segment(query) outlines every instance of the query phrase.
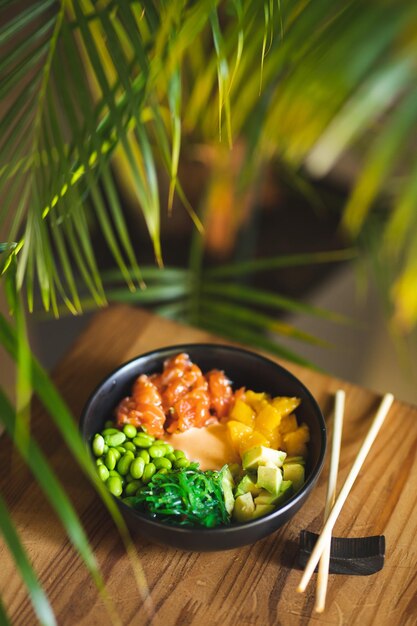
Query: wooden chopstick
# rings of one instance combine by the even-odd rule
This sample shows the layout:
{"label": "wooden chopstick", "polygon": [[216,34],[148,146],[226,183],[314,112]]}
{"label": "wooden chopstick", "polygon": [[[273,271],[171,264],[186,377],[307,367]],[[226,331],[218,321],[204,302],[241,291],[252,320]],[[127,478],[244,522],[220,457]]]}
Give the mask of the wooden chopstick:
{"label": "wooden chopstick", "polygon": [[[334,419],[331,454],[329,472],[329,479],[327,489],[324,517],[324,523],[328,518],[335,501],[336,495],[336,489],[342,434],[345,400],[345,392],[339,389],[335,395],[335,402]],[[331,531],[327,537],[322,555],[320,559],[318,573],[316,595],[315,611],[320,613],[324,611],[328,580],[330,558],[331,538]]]}
{"label": "wooden chopstick", "polygon": [[311,554],[298,587],[297,592],[304,592],[311,577],[320,558],[337,519],[351,489],[358,475],[361,468],[394,400],[394,396],[389,393],[384,396],[374,419],[348,475],[342,487],[326,522]]}

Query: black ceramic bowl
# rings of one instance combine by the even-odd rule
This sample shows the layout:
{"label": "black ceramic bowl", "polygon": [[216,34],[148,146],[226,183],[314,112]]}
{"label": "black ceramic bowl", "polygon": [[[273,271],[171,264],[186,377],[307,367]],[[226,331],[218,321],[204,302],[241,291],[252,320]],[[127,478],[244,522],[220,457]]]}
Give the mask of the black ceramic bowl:
{"label": "black ceramic bowl", "polygon": [[205,373],[211,369],[222,369],[232,381],[234,388],[245,386],[256,391],[265,391],[272,395],[297,396],[303,400],[297,411],[297,419],[308,424],[310,431],[309,453],[304,487],[279,508],[266,516],[247,523],[233,523],[229,526],[211,529],[201,528],[186,528],[157,522],[124,504],[120,499],[115,498],[130,528],[139,532],[149,540],[186,550],[209,551],[229,549],[252,543],[270,534],[289,521],[306,501],[318,478],[322,468],[326,445],[326,427],[320,408],[307,388],[287,370],[273,362],[252,352],[232,347],[214,344],[187,344],[167,347],[139,356],[122,365],[108,376],[97,388],[87,402],[81,418],[80,427],[83,438],[89,446],[93,435],[102,429],[105,421],[112,418],[114,408],[123,397],[129,395],[135,378],[144,373],[149,374],[162,371],[164,359],[184,351]]}

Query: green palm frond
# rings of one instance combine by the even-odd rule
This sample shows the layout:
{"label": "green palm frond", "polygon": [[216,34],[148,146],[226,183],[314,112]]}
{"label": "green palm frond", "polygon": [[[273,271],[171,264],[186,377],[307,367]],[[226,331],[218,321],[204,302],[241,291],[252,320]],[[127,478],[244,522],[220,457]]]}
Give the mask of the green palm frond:
{"label": "green palm frond", "polygon": [[[129,532],[121,513],[107,489],[98,477],[91,462],[70,410],[45,371],[34,356],[30,355],[29,363],[30,369],[30,379],[33,389],[60,433],[72,455],[101,497],[118,529],[131,563],[138,590],[145,603],[149,592],[140,561],[131,540]],[[110,615],[114,614],[93,554],[77,516],[43,455],[34,441],[23,438],[15,444],[33,472],[36,478],[61,520],[73,545],[79,552],[106,602]],[[19,347],[22,341],[17,334],[17,330],[0,314],[0,343],[14,360],[18,361]],[[16,435],[16,416],[0,388],[0,423],[3,423],[9,433]]]}
{"label": "green palm frond", "polygon": [[[13,557],[28,590],[34,610],[42,626],[56,626],[56,621],[48,599],[45,594],[30,563],[29,559],[25,550],[21,543],[13,523],[3,499],[0,494],[0,532]],[[8,619],[4,612],[3,607],[0,608],[0,615],[3,624],[8,624]]]}
{"label": "green palm frond", "polygon": [[[279,336],[324,347],[329,345],[326,341],[295,328],[281,318],[287,313],[302,313],[324,319],[331,323],[352,324],[351,320],[339,313],[316,307],[287,296],[233,281],[243,275],[247,277],[262,270],[325,263],[341,262],[355,258],[356,252],[351,249],[320,253],[286,255],[272,259],[238,263],[205,269],[201,266],[203,250],[200,236],[196,234],[192,248],[193,254],[190,268],[167,267],[162,269],[150,266],[142,266],[142,274],[147,286],[142,290],[130,292],[125,288],[123,274],[120,269],[107,270],[101,274],[109,301],[133,304],[151,308],[163,316],[214,331],[223,336],[238,340],[234,326],[239,322],[240,340],[244,341],[242,334],[246,331],[248,341],[255,346],[257,337],[261,346],[275,347],[273,352],[286,358],[311,367],[312,363],[306,361],[296,352],[279,345]],[[84,310],[94,309],[94,300],[83,298],[82,305]]]}
{"label": "green palm frond", "polygon": [[1,421],[9,435],[15,441],[16,445],[60,519],[71,541],[88,568],[98,588],[103,592],[104,588],[104,583],[95,558],[83,528],[69,499],[60,483],[50,467],[44,455],[32,438],[27,444],[25,439],[21,438],[16,431],[18,421],[12,407],[0,389],[0,403]]}
{"label": "green palm frond", "polygon": [[416,265],[410,251],[416,226],[411,209],[415,193],[414,167],[400,157],[409,150],[417,109],[414,61],[417,43],[411,24],[417,22],[417,9],[413,3],[388,1],[364,5],[357,0],[337,4],[328,0],[303,3],[254,3],[201,1],[197,3],[175,2],[139,3],[127,0],[99,5],[88,0],[58,4],[45,0],[21,9],[17,16],[9,17],[10,6],[4,5],[0,40],[6,49],[1,62],[0,94],[7,95],[6,111],[0,123],[0,186],[5,196],[0,213],[1,222],[14,213],[8,241],[21,240],[13,254],[18,255],[18,285],[26,281],[29,305],[32,309],[34,283],[40,287],[44,307],[58,313],[58,301],[63,301],[74,313],[81,310],[74,276],[81,276],[97,306],[106,302],[92,238],[99,231],[132,292],[142,283],[135,246],[132,242],[119,196],[118,179],[131,189],[144,216],[157,260],[161,264],[159,183],[162,169],[170,181],[167,206],[172,207],[175,190],[189,210],[178,176],[181,145],[190,140],[215,142],[220,128],[222,141],[244,140],[246,159],[241,170],[245,185],[255,179],[265,161],[275,154],[296,168],[304,163],[316,176],[328,172],[347,149],[355,150],[365,138],[369,146],[363,168],[345,212],[344,227],[356,237],[375,202],[385,195],[386,182],[401,164],[405,182],[394,201],[380,249],[396,267],[398,317],[407,326],[417,315],[412,304],[401,301],[401,283]]}

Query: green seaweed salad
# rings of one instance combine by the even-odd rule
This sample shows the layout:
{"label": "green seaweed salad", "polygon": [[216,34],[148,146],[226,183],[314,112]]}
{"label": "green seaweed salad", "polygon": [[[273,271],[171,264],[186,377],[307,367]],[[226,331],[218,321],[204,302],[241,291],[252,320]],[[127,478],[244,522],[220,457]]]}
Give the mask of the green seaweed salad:
{"label": "green seaweed salad", "polygon": [[147,513],[153,518],[166,523],[185,526],[204,526],[210,528],[230,523],[230,517],[224,501],[222,485],[224,474],[227,470],[227,465],[219,471],[212,470],[208,471],[199,470],[197,463],[193,463],[187,468],[175,470],[166,474],[158,473],[154,475],[148,484],[139,489],[136,495],[124,498],[125,502],[134,508]]}

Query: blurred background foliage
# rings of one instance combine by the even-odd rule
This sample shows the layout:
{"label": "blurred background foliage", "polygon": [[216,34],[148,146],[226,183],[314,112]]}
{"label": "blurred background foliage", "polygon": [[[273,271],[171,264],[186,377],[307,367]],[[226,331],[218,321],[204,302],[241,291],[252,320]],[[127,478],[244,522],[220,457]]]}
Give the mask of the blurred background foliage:
{"label": "blurred background foliage", "polygon": [[[247,2],[240,0],[77,1],[38,0],[34,2],[0,0],[0,259],[4,292],[13,316],[1,318],[0,342],[17,362],[17,399],[13,410],[1,395],[9,433],[19,424],[28,425],[30,396],[34,385],[46,405],[55,392],[47,376],[40,376],[29,350],[24,311],[77,315],[115,300],[153,306],[159,313],[197,325],[304,364],[307,359],[280,343],[279,335],[319,345],[326,343],[284,320],[287,312],[303,312],[332,322],[347,323],[342,315],[305,304],[302,298],[327,267],[354,259],[356,263],[371,257],[375,280],[383,296],[389,325],[396,334],[409,334],[417,322],[417,166],[414,130],[417,119],[416,59],[417,45],[417,5],[407,0],[313,0],[270,0]],[[26,582],[39,601],[44,623],[54,622],[25,562]],[[2,530],[18,560],[18,540],[5,520]],[[76,439],[69,413],[62,426],[62,435]],[[94,573],[95,566],[84,546],[79,547]],[[302,278],[292,270],[303,267]]]}
{"label": "blurred background foliage", "polygon": [[[312,211],[330,212],[311,180],[329,174],[347,152],[354,171],[345,180],[346,190],[352,188],[347,204],[333,203],[331,220],[342,220],[339,247],[349,238],[362,247],[368,245],[367,229],[378,235],[378,257],[388,275],[387,286],[391,317],[400,330],[410,331],[417,318],[415,239],[417,235],[414,198],[417,193],[412,133],[417,115],[417,94],[415,90],[416,6],[408,2],[290,2],[117,2],[2,2],[2,54],[0,87],[3,105],[0,151],[1,220],[4,236],[3,269],[17,261],[16,286],[25,289],[29,310],[33,310],[38,292],[44,309],[58,315],[63,305],[73,313],[81,313],[86,297],[100,307],[112,296],[100,267],[98,236],[131,294],[146,287],[140,266],[148,262],[141,218],[150,238],[155,265],[163,267],[161,240],[184,227],[203,233],[200,244],[216,261],[251,255],[250,245],[237,247],[242,230],[254,228],[253,214],[261,204],[276,203],[282,181],[306,194]],[[299,240],[291,242],[294,252],[311,251],[300,223]],[[184,277],[178,273],[176,284],[185,286]],[[164,300],[176,297],[166,287]],[[154,280],[164,283],[163,271]]]}

